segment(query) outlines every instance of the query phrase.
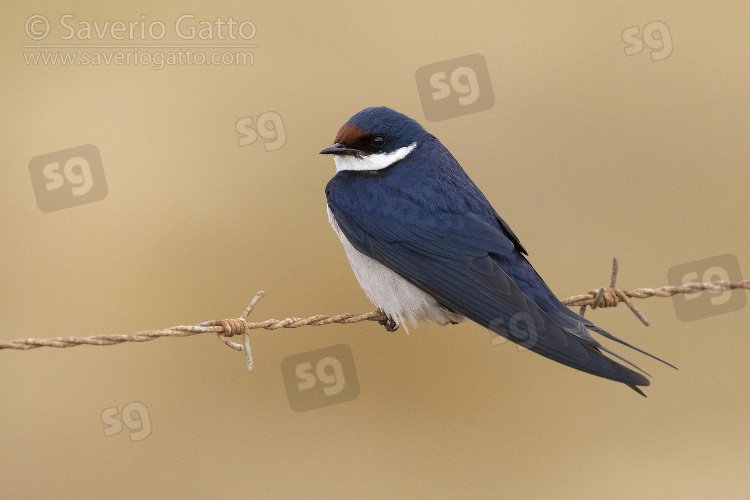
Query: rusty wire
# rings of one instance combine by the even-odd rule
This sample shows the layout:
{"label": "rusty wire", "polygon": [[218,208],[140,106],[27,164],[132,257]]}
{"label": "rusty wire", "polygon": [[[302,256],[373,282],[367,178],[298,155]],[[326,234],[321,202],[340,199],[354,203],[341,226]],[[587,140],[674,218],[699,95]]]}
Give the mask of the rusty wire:
{"label": "rusty wire", "polygon": [[[189,326],[181,325],[159,330],[152,330],[137,332],[133,334],[119,334],[97,335],[85,337],[59,337],[46,339],[32,338],[24,338],[7,341],[0,341],[0,349],[28,350],[43,347],[71,347],[79,345],[111,345],[126,342],[144,342],[163,337],[184,337],[211,332],[216,333],[220,340],[233,349],[245,352],[249,370],[253,365],[249,343],[249,331],[255,329],[274,330],[284,328],[296,328],[304,326],[321,326],[335,323],[346,324],[367,321],[382,321],[387,319],[386,315],[380,310],[364,313],[345,313],[334,316],[318,315],[305,318],[287,318],[282,320],[270,319],[260,322],[250,322],[246,319],[257,303],[265,294],[259,291],[240,317],[209,321]],[[699,283],[689,283],[677,286],[664,286],[657,288],[620,289],[615,286],[618,269],[617,259],[613,259],[613,269],[609,287],[590,290],[587,294],[571,296],[560,301],[569,307],[580,306],[582,316],[587,306],[595,308],[615,307],[623,301],[643,323],[648,326],[648,321],[632,302],[630,298],[670,297],[676,294],[684,294],[697,293],[705,290],[714,291],[722,291],[736,289],[750,289],[750,279],[738,282],[722,281]],[[232,342],[229,337],[243,335],[243,344]]]}

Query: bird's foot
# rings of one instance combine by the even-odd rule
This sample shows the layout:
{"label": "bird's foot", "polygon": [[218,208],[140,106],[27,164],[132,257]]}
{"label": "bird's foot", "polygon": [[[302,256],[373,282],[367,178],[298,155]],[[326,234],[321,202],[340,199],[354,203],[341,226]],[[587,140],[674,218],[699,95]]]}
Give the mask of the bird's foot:
{"label": "bird's foot", "polygon": [[382,320],[378,320],[379,324],[385,327],[385,329],[389,332],[394,332],[398,330],[399,326],[392,318],[388,317],[387,319]]}

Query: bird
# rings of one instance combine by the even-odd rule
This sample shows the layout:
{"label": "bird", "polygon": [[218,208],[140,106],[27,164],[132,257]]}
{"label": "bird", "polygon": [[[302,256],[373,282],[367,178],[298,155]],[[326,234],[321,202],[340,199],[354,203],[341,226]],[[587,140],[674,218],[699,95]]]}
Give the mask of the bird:
{"label": "bird", "polygon": [[329,222],[342,244],[356,278],[366,295],[387,318],[379,322],[390,331],[408,323],[433,322],[441,325],[456,324],[467,319],[538,354],[578,370],[624,384],[645,397],[640,387],[650,385],[649,374],[603,345],[592,336],[593,332],[675,368],[671,364],[616,337],[563,305],[528,261],[528,253],[516,235],[444,145],[413,119],[388,107],[368,107],[356,113],[339,129],[333,144],[319,152],[333,157],[336,172],[325,188]]}

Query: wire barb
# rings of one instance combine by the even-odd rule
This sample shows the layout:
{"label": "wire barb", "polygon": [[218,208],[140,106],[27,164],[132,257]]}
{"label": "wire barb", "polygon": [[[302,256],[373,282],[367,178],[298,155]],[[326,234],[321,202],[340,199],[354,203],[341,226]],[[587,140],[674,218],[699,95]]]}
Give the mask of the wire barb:
{"label": "wire barb", "polygon": [[[86,337],[59,337],[47,339],[25,338],[7,341],[0,341],[0,349],[28,350],[43,347],[54,347],[61,348],[82,345],[111,345],[126,342],[144,342],[163,337],[183,337],[212,332],[226,345],[235,350],[244,351],[246,357],[248,370],[252,370],[253,364],[250,347],[249,332],[254,329],[276,330],[282,328],[296,328],[304,326],[322,326],[332,324],[347,324],[365,321],[376,321],[380,322],[388,320],[387,316],[379,310],[361,314],[347,313],[334,316],[317,315],[306,318],[287,318],[282,320],[270,319],[259,322],[248,322],[247,318],[265,293],[259,291],[239,318],[234,318],[209,321],[190,326],[174,326],[166,329],[143,331],[128,335],[98,335]],[[704,290],[717,291],[737,289],[750,289],[750,279],[738,282],[720,281],[701,283],[689,283],[678,286],[665,286],[658,288],[639,288],[625,291],[616,287],[618,263],[616,257],[613,261],[610,287],[591,290],[586,294],[573,296],[560,300],[568,307],[580,306],[580,314],[584,315],[587,305],[593,309],[611,307],[616,307],[619,302],[624,302],[639,319],[648,327],[648,321],[632,302],[630,298],[668,297],[682,293],[697,293]],[[231,342],[228,338],[242,335],[242,343]]]}
{"label": "wire barb", "polygon": [[[601,288],[596,291],[590,291],[589,295],[594,294],[594,302],[590,304],[592,309],[596,309],[600,307],[616,307],[619,302],[624,302],[645,326],[649,326],[649,322],[633,303],[629,299],[628,295],[622,290],[616,288],[616,283],[619,266],[617,258],[613,258],[612,271],[609,288]],[[583,303],[580,308],[580,316],[584,316],[588,303]],[[572,298],[562,300],[564,305],[579,305],[565,302]]]}

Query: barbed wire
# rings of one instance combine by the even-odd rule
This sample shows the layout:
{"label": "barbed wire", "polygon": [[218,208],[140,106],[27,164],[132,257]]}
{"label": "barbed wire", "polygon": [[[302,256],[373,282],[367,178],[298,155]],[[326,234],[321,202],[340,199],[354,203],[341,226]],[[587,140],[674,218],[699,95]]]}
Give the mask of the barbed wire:
{"label": "barbed wire", "polygon": [[[24,338],[7,341],[0,341],[0,349],[28,350],[43,347],[54,347],[61,348],[82,345],[112,345],[127,342],[143,342],[165,337],[184,337],[207,333],[216,333],[220,340],[233,349],[246,352],[248,370],[252,369],[253,364],[249,342],[249,331],[255,329],[275,330],[285,328],[296,328],[304,326],[320,326],[332,324],[347,324],[365,321],[385,322],[388,318],[382,311],[378,310],[367,313],[345,313],[334,316],[318,315],[302,318],[270,319],[259,322],[248,322],[247,318],[261,298],[265,295],[264,291],[259,291],[239,318],[234,318],[209,321],[194,325],[181,325],[159,330],[152,330],[137,332],[133,334],[114,334],[83,337],[59,337],[46,339],[32,338]],[[728,281],[719,281],[699,283],[689,283],[677,286],[664,286],[657,288],[620,289],[616,287],[618,261],[614,258],[610,286],[591,290],[585,294],[572,296],[560,300],[568,307],[580,306],[580,314],[584,315],[587,305],[593,309],[615,307],[623,301],[647,327],[648,321],[632,302],[630,298],[670,297],[677,294],[697,293],[705,290],[714,291],[723,291],[735,289],[750,289],[750,279],[736,282]],[[241,345],[228,339],[239,334],[244,337]]]}

